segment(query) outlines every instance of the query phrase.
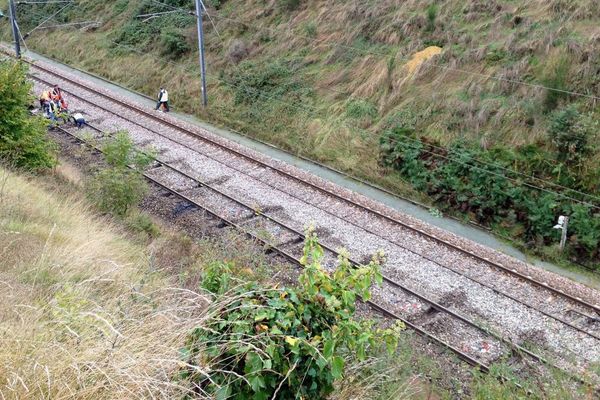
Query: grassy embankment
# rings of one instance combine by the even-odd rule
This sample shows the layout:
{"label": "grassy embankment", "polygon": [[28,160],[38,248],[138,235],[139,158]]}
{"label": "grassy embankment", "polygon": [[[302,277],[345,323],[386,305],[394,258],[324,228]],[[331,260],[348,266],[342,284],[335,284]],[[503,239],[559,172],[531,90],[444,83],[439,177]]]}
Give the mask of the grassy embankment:
{"label": "grassy embankment", "polygon": [[[410,128],[419,136],[446,146],[458,139],[478,148],[511,151],[530,144],[549,153],[525,168],[526,172],[563,184],[564,168],[570,168],[574,187],[593,194],[598,192],[598,133],[587,138],[591,153],[569,166],[554,156],[555,147],[548,135],[553,112],[571,106],[590,122],[600,117],[593,99],[511,82],[517,80],[598,97],[600,84],[594,66],[600,58],[600,33],[597,28],[600,11],[595,0],[507,1],[450,1],[441,3],[413,1],[398,3],[378,0],[370,3],[341,1],[325,2],[277,1],[265,6],[262,1],[210,1],[212,21],[206,20],[206,45],[208,58],[210,107],[204,111],[200,105],[194,18],[184,14],[172,14],[144,22],[135,15],[171,9],[148,0],[107,2],[85,0],[57,15],[56,23],[96,19],[103,21],[97,30],[39,30],[27,40],[32,49],[88,70],[153,96],[160,84],[168,86],[174,103],[179,109],[327,163],[429,204],[434,201],[405,181],[406,177],[379,165],[381,132],[394,127]],[[525,227],[502,220],[489,223],[496,231],[521,240],[537,251],[549,244],[547,238],[520,237]],[[22,28],[25,32],[60,5],[48,5],[45,9],[35,5],[22,13]],[[164,0],[173,7],[190,7],[190,1]],[[430,46],[439,46],[442,54],[419,53]],[[475,211],[468,210],[462,216],[482,222]],[[461,213],[460,207],[449,207],[447,211]]]}
{"label": "grassy embankment", "polygon": [[[2,263],[0,270],[0,328],[2,344],[0,348],[0,392],[3,398],[27,399],[75,397],[92,399],[103,398],[126,398],[132,395],[170,397],[185,392],[170,378],[179,361],[178,349],[188,330],[200,322],[207,299],[201,295],[176,288],[153,264],[152,252],[126,239],[117,227],[94,216],[88,205],[76,196],[52,193],[41,187],[39,182],[1,170],[0,246]],[[191,304],[196,306],[192,313],[188,308]]]}

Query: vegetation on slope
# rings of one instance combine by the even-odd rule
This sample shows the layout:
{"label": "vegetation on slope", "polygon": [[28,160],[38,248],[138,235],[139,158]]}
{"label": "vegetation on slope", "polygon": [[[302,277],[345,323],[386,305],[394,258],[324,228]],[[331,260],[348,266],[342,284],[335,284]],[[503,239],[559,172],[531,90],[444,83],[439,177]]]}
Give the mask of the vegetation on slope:
{"label": "vegetation on slope", "polygon": [[[153,96],[161,83],[170,89],[176,107],[352,172],[399,191],[420,197],[404,175],[378,165],[380,135],[388,129],[401,128],[411,129],[419,139],[431,140],[443,147],[459,144],[475,150],[508,151],[530,149],[549,158],[526,165],[528,173],[544,180],[526,178],[523,182],[566,193],[577,201],[598,202],[597,198],[581,195],[556,184],[594,195],[599,191],[597,129],[589,129],[586,149],[576,161],[565,159],[578,147],[566,147],[559,142],[572,134],[567,130],[553,132],[552,125],[558,114],[572,112],[578,121],[597,121],[599,116],[596,99],[600,94],[600,76],[596,67],[600,61],[600,7],[596,0],[470,1],[327,1],[208,1],[210,18],[205,18],[210,107],[202,110],[200,103],[194,17],[185,13],[173,13],[154,18],[136,18],[142,14],[194,8],[191,0],[146,0],[106,2],[95,0],[83,0],[57,14],[53,23],[100,19],[99,29],[75,30],[36,30],[28,39],[29,46],[43,53],[80,66]],[[22,30],[26,33],[62,4],[43,5],[19,5]],[[549,210],[553,220],[560,214],[559,206]],[[520,171],[513,166],[501,173],[511,175]],[[465,218],[478,219],[473,213],[465,213]]]}
{"label": "vegetation on slope", "polygon": [[[269,309],[247,307],[248,315],[231,318],[235,304],[271,293],[295,293],[294,289],[276,289],[265,281],[259,288],[252,282],[260,277],[249,266],[260,266],[262,260],[253,253],[252,244],[232,234],[230,242],[206,241],[196,242],[163,229],[159,238],[147,241],[127,233],[118,225],[98,217],[82,195],[60,178],[48,176],[41,178],[24,177],[0,168],[0,317],[0,396],[6,399],[71,398],[86,399],[121,399],[145,397],[180,398],[187,394],[194,398],[203,398],[191,382],[212,371],[204,366],[209,362],[232,368],[221,351],[246,352],[239,340],[217,341],[201,337],[217,334],[213,328],[221,326],[277,327],[286,320],[269,315]],[[557,376],[548,382],[526,381],[512,375],[508,367],[497,365],[489,376],[475,374],[472,383],[461,382],[446,372],[448,367],[414,349],[412,335],[401,334],[399,350],[391,356],[375,351],[356,334],[357,344],[369,349],[363,362],[345,355],[344,378],[336,384],[331,400],[409,398],[443,398],[512,399],[531,390],[534,398],[571,398],[563,377]],[[283,346],[297,346],[300,355],[310,347],[300,344],[302,337],[289,332]],[[212,298],[209,292],[198,291],[200,284],[215,291],[228,286],[232,289]],[[313,270],[306,276],[316,278],[327,287],[328,277]],[[257,335],[247,342],[254,345],[266,344],[267,335]],[[523,385],[523,390],[498,381],[500,375]],[[324,316],[330,311],[309,303],[310,309]],[[444,389],[428,385],[427,378],[444,383]],[[262,364],[255,368],[274,374],[272,366]],[[237,364],[246,377],[252,377],[253,371]],[[224,370],[214,369],[215,380],[220,373],[227,376]],[[594,397],[585,391],[576,398]],[[278,295],[270,300],[280,302],[286,298]],[[330,298],[325,302],[336,308],[334,299]],[[234,331],[223,331],[224,335],[235,336]],[[251,284],[254,290],[241,290]],[[339,290],[337,281],[331,289]]]}

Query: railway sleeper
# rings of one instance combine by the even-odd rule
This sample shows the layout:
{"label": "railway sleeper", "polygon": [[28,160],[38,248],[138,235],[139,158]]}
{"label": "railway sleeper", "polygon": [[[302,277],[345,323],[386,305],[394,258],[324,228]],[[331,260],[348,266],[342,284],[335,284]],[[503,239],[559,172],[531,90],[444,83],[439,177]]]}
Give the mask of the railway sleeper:
{"label": "railway sleeper", "polygon": [[285,247],[289,246],[296,245],[303,242],[305,238],[301,237],[296,237],[280,243],[276,245],[278,246],[276,247]]}
{"label": "railway sleeper", "polygon": [[174,217],[178,217],[190,211],[195,211],[199,209],[199,208],[196,204],[185,202],[181,202],[174,206],[172,213]]}
{"label": "railway sleeper", "polygon": [[246,215],[232,220],[233,223],[238,224],[242,224],[251,220],[257,217],[258,217],[258,215],[254,213],[250,213]]}

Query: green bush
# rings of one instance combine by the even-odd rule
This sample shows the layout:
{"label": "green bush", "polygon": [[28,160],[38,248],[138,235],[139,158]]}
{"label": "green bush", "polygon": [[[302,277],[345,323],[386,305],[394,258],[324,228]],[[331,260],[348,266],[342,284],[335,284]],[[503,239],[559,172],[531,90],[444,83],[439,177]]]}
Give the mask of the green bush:
{"label": "green bush", "polygon": [[580,114],[575,108],[571,106],[556,112],[552,115],[548,132],[550,138],[552,142],[556,147],[558,152],[558,158],[560,161],[571,162],[577,161],[589,151],[588,142],[589,133],[586,128],[581,122],[582,118]]}
{"label": "green bush", "polygon": [[46,121],[40,117],[33,117],[29,115],[28,108],[34,100],[30,94],[31,84],[26,78],[27,68],[21,63],[9,61],[0,61],[0,159],[11,165],[33,171],[37,171],[53,167],[57,163],[55,155],[56,147],[46,136]]}
{"label": "green bush", "polygon": [[385,330],[375,330],[371,322],[354,320],[355,302],[358,298],[365,300],[370,298],[370,287],[373,282],[381,282],[377,257],[368,265],[355,268],[344,258],[340,259],[337,269],[330,274],[320,265],[323,253],[313,232],[308,232],[302,260],[305,267],[299,278],[297,288],[266,288],[240,282],[230,276],[231,268],[226,264],[212,264],[204,272],[203,287],[217,295],[208,313],[209,318],[191,332],[183,352],[187,364],[194,366],[201,365],[208,374],[200,373],[193,367],[181,372],[181,378],[190,380],[216,399],[261,400],[274,399],[324,399],[334,391],[334,382],[343,376],[345,363],[344,356],[351,354],[364,361],[368,353],[385,345],[390,352],[397,346],[399,325]]}
{"label": "green bush", "polygon": [[114,15],[118,15],[126,11],[127,8],[129,4],[129,0],[118,0],[114,3],[113,8],[113,13]]}
{"label": "green bush", "polygon": [[162,48],[161,54],[164,56],[168,56],[169,58],[174,60],[179,58],[190,51],[191,49],[190,45],[187,42],[185,36],[180,33],[171,30],[167,30],[162,32],[160,36],[160,40]]}
{"label": "green bush", "polygon": [[[272,101],[278,101],[285,96],[285,103],[292,103],[300,101],[311,92],[307,89],[295,75],[293,70],[282,62],[277,61],[273,61],[265,65],[259,64],[247,60],[240,63],[236,73],[232,75],[227,81],[234,91],[236,104],[263,104]],[[290,109],[290,112],[295,112],[295,109]]]}
{"label": "green bush", "polygon": [[[595,208],[577,202],[577,192],[566,189],[556,193],[556,187],[537,189],[533,186],[544,185],[539,181],[531,182],[516,172],[540,171],[538,164],[548,165],[547,160],[555,156],[539,149],[528,146],[513,152],[498,149],[488,150],[467,147],[464,143],[457,142],[444,149],[438,143],[430,143],[417,138],[411,129],[393,129],[385,132],[381,139],[381,161],[383,165],[395,169],[416,189],[429,195],[443,210],[463,213],[483,225],[508,227],[514,238],[530,244],[540,251],[542,246],[554,244],[558,239],[558,232],[552,228],[559,215],[572,215],[569,234],[569,246],[572,256],[583,261],[598,261],[598,245],[600,238],[600,215]],[[556,121],[561,127],[570,126],[570,117],[564,115]],[[574,181],[568,168],[562,171],[564,181]],[[548,168],[547,173],[556,173],[556,168]],[[548,175],[546,179],[557,178]]]}
{"label": "green bush", "polygon": [[545,89],[543,101],[544,112],[549,112],[555,109],[558,105],[561,99],[568,95],[564,92],[568,89],[567,82],[570,68],[569,59],[566,57],[560,57],[553,65],[548,66],[541,81],[542,85],[551,89]]}
{"label": "green bush", "polygon": [[433,3],[426,8],[426,14],[427,20],[426,31],[429,32],[433,32],[435,29],[435,24],[438,12],[438,9],[437,4]]}
{"label": "green bush", "polygon": [[152,161],[152,156],[136,151],[133,143],[126,132],[118,132],[112,140],[105,145],[103,149],[108,167],[100,171],[88,182],[88,197],[97,205],[100,210],[122,217],[126,215],[129,210],[142,199],[147,190],[147,186],[142,174],[143,169]]}
{"label": "green bush", "polygon": [[157,238],[160,234],[160,229],[158,225],[154,223],[151,217],[143,212],[138,211],[136,212],[130,212],[124,222],[129,229],[137,233],[141,233],[150,239]]}
{"label": "green bush", "polygon": [[144,23],[136,19],[130,21],[125,24],[117,31],[117,35],[115,39],[117,43],[130,46],[134,46],[146,43],[153,35],[157,34],[157,31],[153,28],[151,24]]}
{"label": "green bush", "polygon": [[365,119],[371,120],[377,117],[378,115],[377,107],[373,103],[366,100],[358,99],[353,99],[348,102],[346,108],[346,114],[349,118],[356,119],[360,120]]}
{"label": "green bush", "polygon": [[317,35],[317,24],[313,21],[309,21],[311,22],[307,22],[304,26],[304,31],[305,35],[311,38],[315,38]]}

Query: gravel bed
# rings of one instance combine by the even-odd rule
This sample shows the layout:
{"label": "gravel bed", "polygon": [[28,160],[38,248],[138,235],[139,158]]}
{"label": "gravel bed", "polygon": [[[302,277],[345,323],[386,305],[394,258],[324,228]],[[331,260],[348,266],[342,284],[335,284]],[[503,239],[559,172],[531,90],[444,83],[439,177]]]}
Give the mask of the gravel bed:
{"label": "gravel bed", "polygon": [[[583,370],[589,362],[600,362],[600,342],[539,313],[531,307],[558,314],[575,307],[569,301],[502,273],[498,273],[486,265],[412,231],[284,177],[271,169],[260,166],[149,119],[113,106],[124,118],[134,118],[147,129],[72,99],[72,107],[86,109],[92,119],[98,121],[102,129],[109,131],[127,129],[136,143],[141,145],[150,143],[161,153],[161,158],[204,180],[211,180],[221,190],[235,198],[262,209],[280,209],[288,218],[286,223],[300,230],[310,223],[330,233],[325,240],[326,244],[344,245],[355,258],[365,258],[382,248],[389,258],[383,272],[414,290],[436,301],[441,301],[444,295],[460,288],[464,291],[466,300],[460,305],[447,307],[470,317],[481,319],[498,331],[516,341],[532,332],[543,332],[545,349],[563,359],[576,358],[576,367]],[[522,271],[555,286],[565,284],[565,278],[536,269],[416,220],[304,172],[252,152],[165,114],[162,119],[171,121],[238,150],[320,185],[378,211],[414,225],[419,229],[435,235],[507,265],[518,267]],[[220,196],[211,196],[206,190],[182,186],[182,190],[188,190],[228,215],[240,214]],[[597,303],[598,293],[568,280],[569,291],[578,290],[581,297]],[[530,307],[492,291],[491,286],[532,303]],[[157,135],[157,131],[174,139],[191,147],[195,150],[185,148],[171,140]],[[170,185],[186,185],[170,174],[166,178]],[[109,102],[105,99],[90,94],[89,99],[102,105]],[[453,327],[449,326],[448,333],[460,339],[460,332],[453,332]],[[73,86],[63,82],[65,89]],[[156,174],[163,169],[152,170]]]}

